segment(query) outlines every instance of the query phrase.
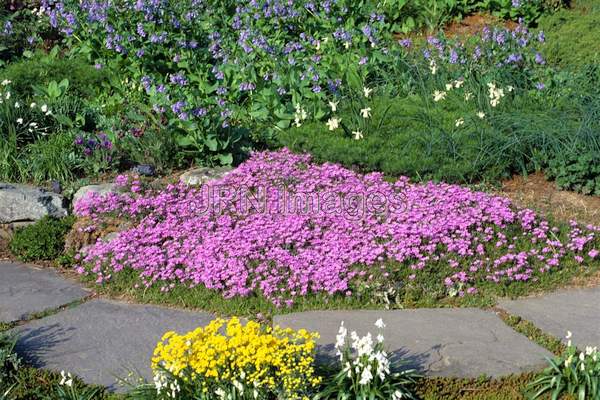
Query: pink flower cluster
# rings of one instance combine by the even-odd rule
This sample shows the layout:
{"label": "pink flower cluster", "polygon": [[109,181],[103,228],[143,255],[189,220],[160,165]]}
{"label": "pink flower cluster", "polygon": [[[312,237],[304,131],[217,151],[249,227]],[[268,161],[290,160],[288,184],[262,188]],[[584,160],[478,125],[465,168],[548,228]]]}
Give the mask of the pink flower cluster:
{"label": "pink flower cluster", "polygon": [[[430,183],[413,185],[404,177],[391,184],[378,173],[362,175],[334,164],[313,165],[309,156],[282,151],[255,153],[250,159],[221,179],[199,187],[189,187],[182,184],[170,185],[162,190],[142,190],[137,183],[135,192],[86,197],[76,204],[76,213],[101,223],[103,215],[115,215],[135,222],[133,228],[123,231],[112,241],[99,241],[80,258],[79,273],[94,273],[100,283],[127,267],[137,270],[143,285],[160,285],[165,291],[177,284],[193,287],[199,285],[220,291],[226,297],[261,294],[278,305],[291,304],[296,297],[318,292],[351,294],[357,282],[383,278],[392,279],[400,269],[411,269],[410,280],[441,266],[448,271],[441,284],[474,294],[478,283],[485,281],[497,282],[526,281],[558,268],[568,256],[580,262],[599,255],[593,247],[598,227],[581,227],[573,222],[565,234],[531,210],[515,208],[508,199],[454,185]],[[304,205],[317,194],[322,203],[317,206],[289,208],[282,200],[282,193],[305,200]],[[241,187],[255,202],[241,207],[234,192]],[[121,177],[118,184],[127,186],[127,180]]]}

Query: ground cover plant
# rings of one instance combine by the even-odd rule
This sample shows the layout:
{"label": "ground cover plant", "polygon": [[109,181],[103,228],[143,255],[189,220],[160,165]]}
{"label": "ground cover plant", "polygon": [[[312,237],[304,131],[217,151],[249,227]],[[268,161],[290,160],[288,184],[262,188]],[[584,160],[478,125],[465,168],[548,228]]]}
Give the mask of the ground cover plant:
{"label": "ground cover plant", "polygon": [[[309,155],[297,155],[284,151],[258,153],[218,182],[197,188],[172,184],[163,190],[144,190],[136,180],[121,175],[117,183],[131,188],[128,193],[89,197],[75,204],[75,213],[92,221],[89,230],[102,227],[102,216],[125,218],[137,224],[110,241],[97,243],[81,257],[76,271],[93,276],[99,285],[133,270],[135,284],[144,287],[159,287],[165,292],[180,286],[191,288],[199,286],[218,292],[225,297],[264,297],[277,306],[291,306],[295,300],[315,294],[352,298],[362,292],[419,290],[442,298],[472,296],[482,290],[494,293],[529,288],[578,265],[594,265],[597,256],[596,227],[573,224],[567,227],[554,226],[531,210],[514,208],[508,199],[447,184],[413,184],[405,177],[390,184],[379,173],[361,175],[333,164],[314,165]],[[325,196],[317,208],[311,205],[307,196]],[[296,196],[285,203],[280,196]],[[247,190],[238,198],[238,188]]]}
{"label": "ground cover plant", "polygon": [[63,253],[65,246],[65,236],[71,228],[75,219],[71,217],[60,219],[45,217],[34,224],[18,229],[11,238],[10,245],[10,250],[15,256],[24,261],[54,260],[60,257]]}

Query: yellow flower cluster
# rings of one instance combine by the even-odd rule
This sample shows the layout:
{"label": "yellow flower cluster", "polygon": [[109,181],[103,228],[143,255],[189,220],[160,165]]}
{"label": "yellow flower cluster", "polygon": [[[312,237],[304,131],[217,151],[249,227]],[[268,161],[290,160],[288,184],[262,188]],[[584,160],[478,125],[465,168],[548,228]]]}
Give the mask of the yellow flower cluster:
{"label": "yellow flower cluster", "polygon": [[316,376],[313,365],[317,334],[308,332],[303,329],[296,331],[289,329],[265,327],[251,320],[244,325],[235,317],[227,321],[220,319],[213,320],[208,326],[180,335],[174,332],[167,332],[156,346],[152,360],[152,368],[156,373],[165,370],[185,383],[200,387],[205,394],[220,388],[235,386],[242,391],[246,389],[255,393],[271,393],[287,399],[306,399],[305,394],[321,383],[321,378]]}

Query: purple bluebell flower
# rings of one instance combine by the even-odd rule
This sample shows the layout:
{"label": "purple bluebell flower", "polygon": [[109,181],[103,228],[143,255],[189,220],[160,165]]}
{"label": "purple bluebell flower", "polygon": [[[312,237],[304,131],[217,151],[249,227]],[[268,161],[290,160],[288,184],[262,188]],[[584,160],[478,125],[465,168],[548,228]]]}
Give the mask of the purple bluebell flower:
{"label": "purple bluebell flower", "polygon": [[540,31],[537,38],[540,43],[544,43],[545,41],[545,33],[542,31]]}
{"label": "purple bluebell flower", "polygon": [[408,38],[406,39],[399,40],[399,44],[403,47],[406,48],[410,48],[412,45],[412,40]]}
{"label": "purple bluebell flower", "polygon": [[170,76],[170,82],[177,85],[181,86],[185,86],[189,83],[183,74],[183,73],[178,73]]}
{"label": "purple bluebell flower", "polygon": [[545,61],[542,55],[538,52],[537,52],[535,56],[535,61],[537,64],[544,65],[545,63]]}
{"label": "purple bluebell flower", "polygon": [[239,86],[239,90],[243,92],[244,91],[251,91],[255,89],[256,87],[254,83],[250,82],[242,82]]}

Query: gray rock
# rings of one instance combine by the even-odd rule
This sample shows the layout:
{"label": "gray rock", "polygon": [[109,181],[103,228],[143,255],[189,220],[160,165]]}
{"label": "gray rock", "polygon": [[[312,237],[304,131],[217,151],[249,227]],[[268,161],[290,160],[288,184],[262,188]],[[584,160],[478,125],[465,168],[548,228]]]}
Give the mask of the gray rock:
{"label": "gray rock", "polygon": [[156,176],[156,170],[155,166],[148,164],[141,164],[134,167],[133,166],[133,171],[138,174],[144,176],[149,176],[151,177]]}
{"label": "gray rock", "polygon": [[0,224],[3,224],[24,221],[36,221],[47,215],[58,218],[63,217],[68,215],[67,208],[64,207],[64,200],[61,195],[35,187],[26,185],[7,183],[0,183]]}
{"label": "gray rock", "polygon": [[518,300],[499,300],[499,306],[510,313],[517,315],[531,322],[543,331],[563,339],[566,343],[565,336],[568,330],[573,333],[572,342],[582,349],[588,346],[600,346],[600,287],[592,288],[574,289],[564,290],[538,297],[527,298]]}
{"label": "gray rock", "polygon": [[373,323],[381,317],[387,326],[383,331],[386,346],[391,354],[391,359],[394,369],[398,369],[398,361],[402,359],[406,362],[406,367],[414,368],[430,376],[476,377],[483,375],[495,377],[537,369],[545,364],[544,356],[553,356],[548,351],[533,343],[504,324],[495,314],[478,309],[466,308],[462,309],[427,309],[380,311],[326,311],[297,313],[274,317],[273,323],[284,327],[301,328],[319,332],[321,337],[318,341],[318,361],[329,362],[335,360],[334,344],[339,327],[342,321],[349,331],[355,330],[361,335],[371,332],[376,337],[378,330]]}
{"label": "gray rock", "polygon": [[217,167],[215,168],[201,167],[184,172],[180,177],[180,181],[188,185],[200,185],[205,183],[209,181],[219,179],[223,177],[233,169],[229,167]]}
{"label": "gray rock", "polygon": [[107,183],[103,184],[89,185],[79,188],[73,196],[72,203],[74,205],[82,198],[88,194],[92,192],[97,194],[102,195],[109,193],[117,193],[118,191],[114,183]]}
{"label": "gray rock", "polygon": [[167,331],[173,330],[181,334],[207,324],[214,318],[210,314],[201,312],[183,311],[155,306],[130,304],[105,300],[92,300],[81,305],[42,319],[31,322],[15,329],[20,333],[16,351],[34,366],[58,371],[63,370],[76,374],[88,383],[104,385],[113,390],[121,390],[118,379],[127,378],[128,372],[138,373],[147,380],[151,380],[151,358],[156,344]]}
{"label": "gray rock", "polygon": [[41,269],[13,263],[0,263],[0,322],[11,322],[25,319],[32,314],[59,307],[86,297],[90,294],[78,284],[65,280],[55,271],[51,269]]}

